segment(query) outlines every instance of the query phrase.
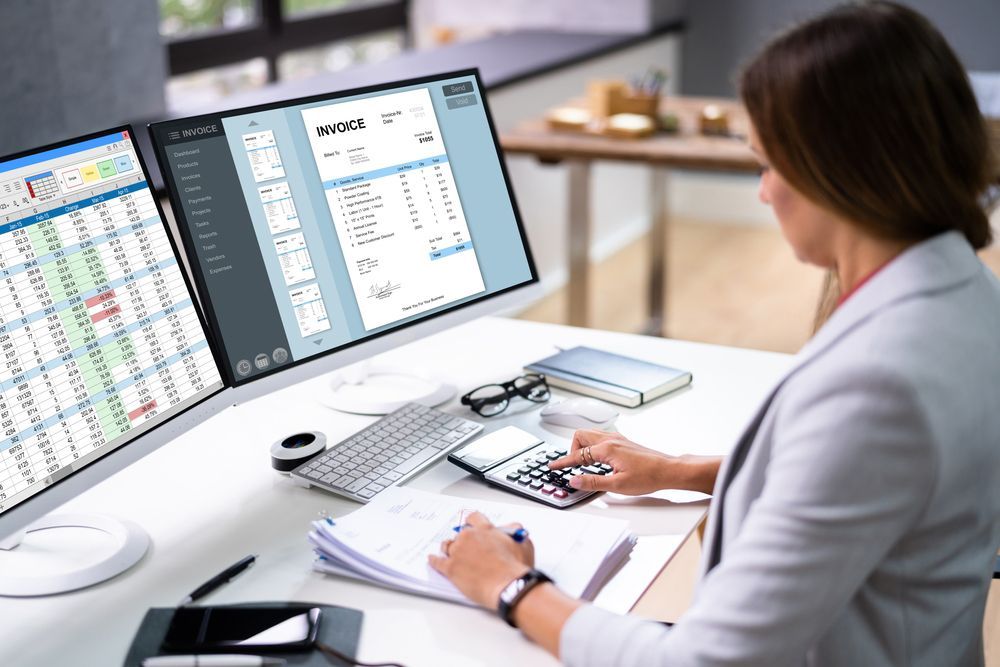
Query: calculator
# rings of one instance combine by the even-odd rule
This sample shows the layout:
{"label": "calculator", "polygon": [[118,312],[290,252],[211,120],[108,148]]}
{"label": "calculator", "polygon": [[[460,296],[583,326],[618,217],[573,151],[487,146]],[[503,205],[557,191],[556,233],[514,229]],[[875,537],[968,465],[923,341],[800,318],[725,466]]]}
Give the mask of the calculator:
{"label": "calculator", "polygon": [[502,489],[557,508],[564,508],[575,504],[598,492],[574,489],[569,484],[569,479],[580,474],[608,475],[613,473],[612,467],[602,463],[555,470],[548,469],[548,463],[566,455],[567,448],[548,445],[538,437],[516,427],[509,426],[484,436],[465,446],[450,453],[448,458],[450,462],[479,477],[489,484]]}

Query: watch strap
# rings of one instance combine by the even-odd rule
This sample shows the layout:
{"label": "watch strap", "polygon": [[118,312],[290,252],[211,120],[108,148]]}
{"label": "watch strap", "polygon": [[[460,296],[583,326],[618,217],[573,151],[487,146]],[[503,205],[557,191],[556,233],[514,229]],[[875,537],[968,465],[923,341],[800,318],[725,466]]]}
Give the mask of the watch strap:
{"label": "watch strap", "polygon": [[[531,569],[520,577],[512,582],[501,592],[498,603],[498,615],[511,627],[517,627],[513,618],[513,612],[518,603],[536,586],[543,583],[549,583],[553,580],[542,572],[536,569]],[[518,584],[516,593],[510,598],[506,594],[513,584]]]}

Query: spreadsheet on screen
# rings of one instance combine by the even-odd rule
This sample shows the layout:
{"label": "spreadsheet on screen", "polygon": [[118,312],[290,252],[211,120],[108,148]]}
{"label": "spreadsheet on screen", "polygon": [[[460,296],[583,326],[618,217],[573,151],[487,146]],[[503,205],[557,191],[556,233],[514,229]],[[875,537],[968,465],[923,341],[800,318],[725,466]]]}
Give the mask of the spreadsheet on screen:
{"label": "spreadsheet on screen", "polygon": [[201,321],[127,129],[0,162],[0,511],[6,510],[220,389],[223,385]]}

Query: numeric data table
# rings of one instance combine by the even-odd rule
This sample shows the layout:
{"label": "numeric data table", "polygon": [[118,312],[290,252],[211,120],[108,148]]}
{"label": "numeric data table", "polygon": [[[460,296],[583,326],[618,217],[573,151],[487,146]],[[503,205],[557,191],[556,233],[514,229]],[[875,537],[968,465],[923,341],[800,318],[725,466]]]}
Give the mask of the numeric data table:
{"label": "numeric data table", "polygon": [[33,491],[34,486],[51,483],[124,440],[123,436],[194,395],[219,378],[199,317],[146,180],[139,175],[52,202],[47,209],[0,225],[0,504],[0,511]]}

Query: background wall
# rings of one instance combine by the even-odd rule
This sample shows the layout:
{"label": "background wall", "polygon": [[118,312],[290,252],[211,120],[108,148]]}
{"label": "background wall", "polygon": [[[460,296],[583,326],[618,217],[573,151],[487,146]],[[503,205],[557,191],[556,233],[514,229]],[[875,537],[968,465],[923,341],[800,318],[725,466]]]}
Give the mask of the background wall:
{"label": "background wall", "polygon": [[[841,3],[836,0],[689,0],[684,12],[686,26],[681,61],[681,89],[685,94],[735,96],[734,77],[742,62],[754,54],[775,31]],[[996,0],[962,0],[956,3],[937,0],[900,0],[923,14],[942,32],[968,69],[1000,71],[1000,2]]]}
{"label": "background wall", "polygon": [[3,76],[0,80],[0,156],[127,121],[155,117],[164,111],[165,54],[158,32],[158,6],[155,0],[2,0],[4,29],[0,45],[0,62],[5,63]]}

